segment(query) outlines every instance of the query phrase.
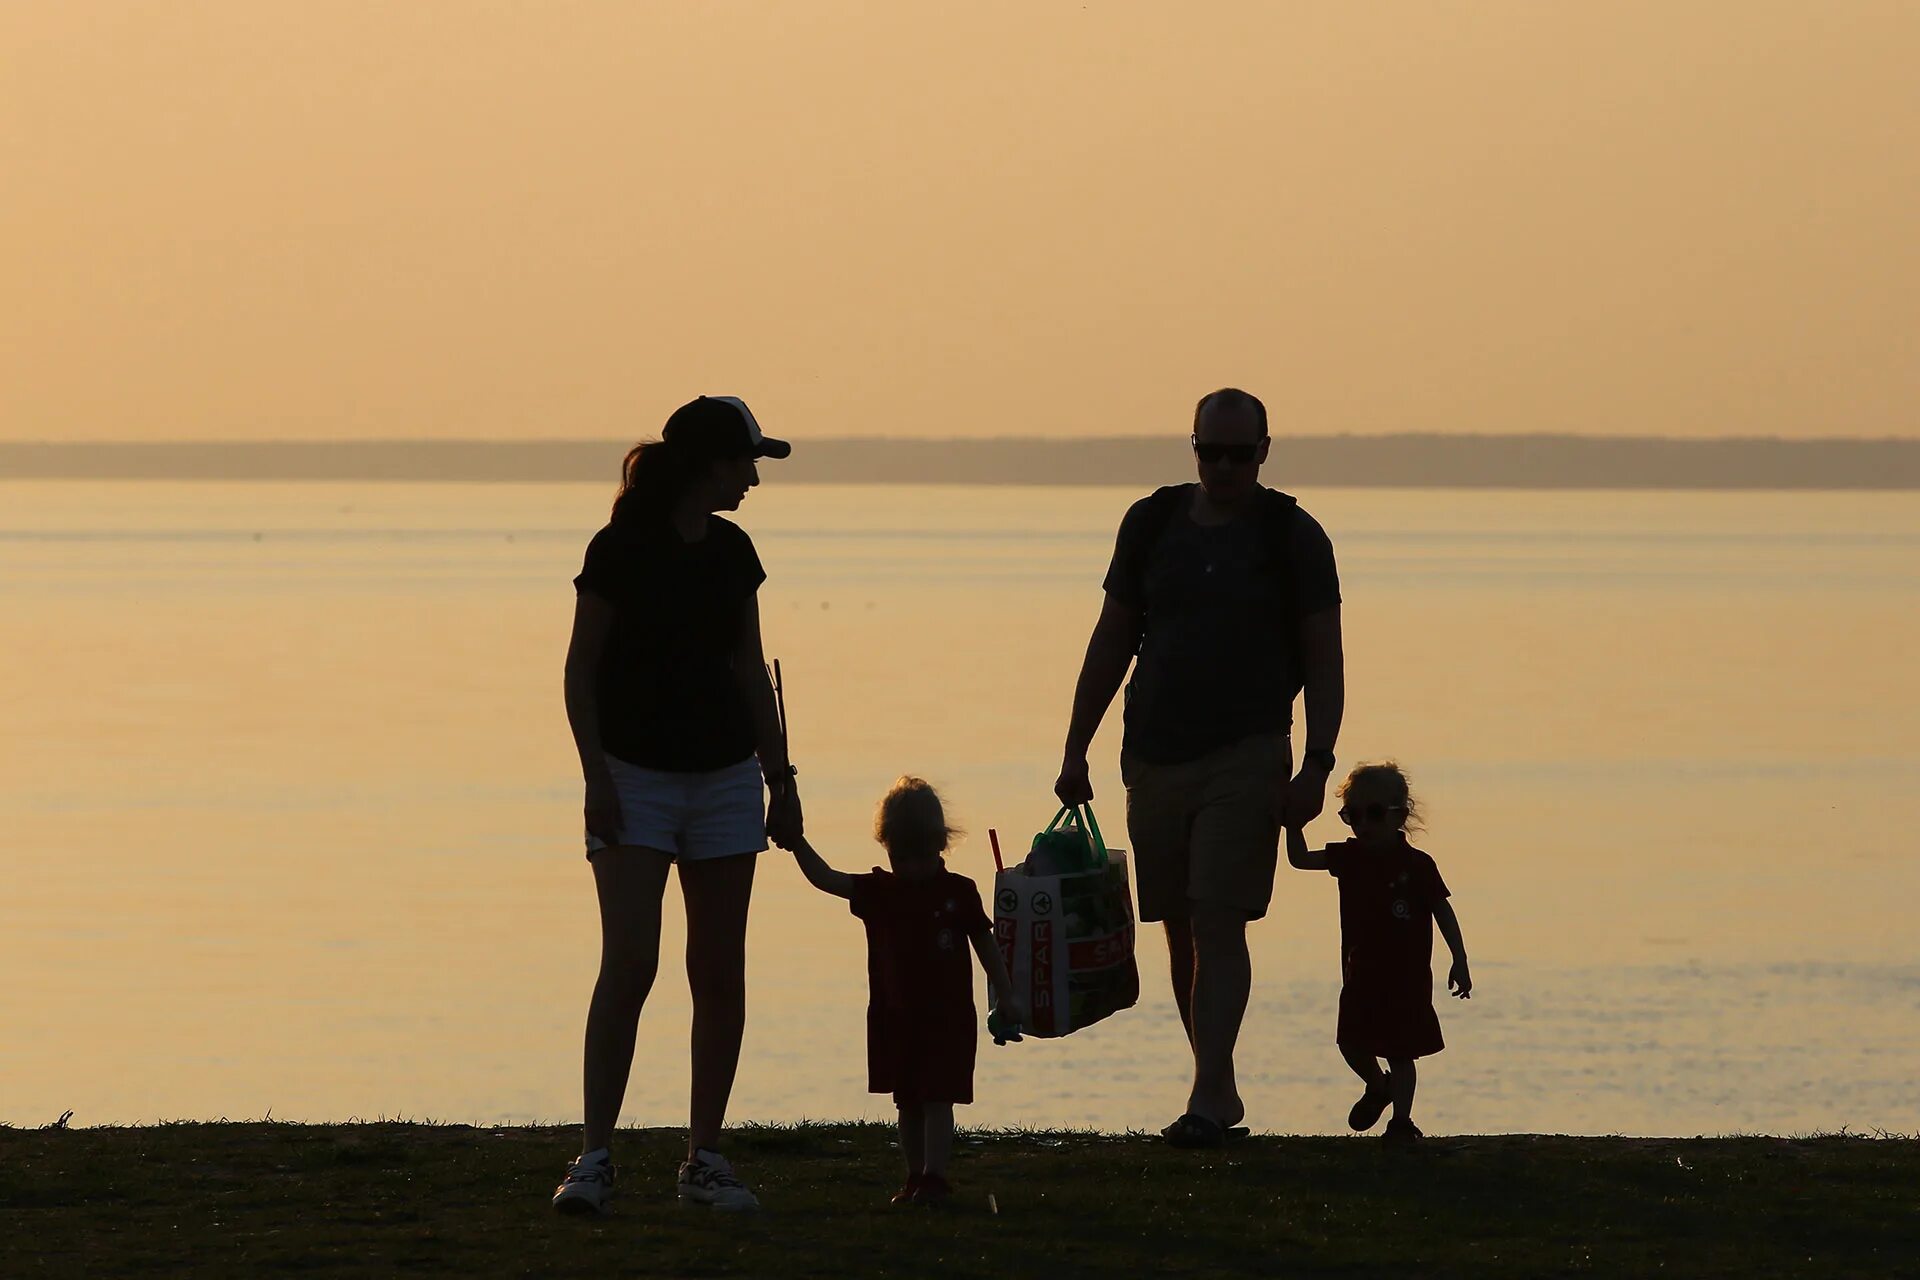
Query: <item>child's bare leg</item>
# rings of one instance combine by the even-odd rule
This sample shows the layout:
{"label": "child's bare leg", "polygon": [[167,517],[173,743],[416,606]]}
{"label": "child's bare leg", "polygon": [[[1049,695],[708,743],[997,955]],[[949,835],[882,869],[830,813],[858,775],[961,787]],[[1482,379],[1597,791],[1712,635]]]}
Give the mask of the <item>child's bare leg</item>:
{"label": "child's bare leg", "polygon": [[923,1105],[924,1119],[924,1163],[921,1170],[928,1176],[944,1178],[952,1146],[954,1127],[953,1103],[929,1103]]}
{"label": "child's bare leg", "polygon": [[927,1115],[922,1103],[901,1103],[898,1108],[901,1143],[909,1177],[917,1177],[925,1171],[927,1158],[926,1141]]}
{"label": "child's bare leg", "polygon": [[1414,1060],[1390,1060],[1389,1064],[1394,1120],[1409,1121],[1411,1108],[1417,1082],[1417,1073]]}
{"label": "child's bare leg", "polygon": [[1370,1090],[1378,1088],[1385,1080],[1377,1058],[1373,1055],[1342,1045],[1340,1049],[1342,1056],[1350,1067],[1363,1081]]}

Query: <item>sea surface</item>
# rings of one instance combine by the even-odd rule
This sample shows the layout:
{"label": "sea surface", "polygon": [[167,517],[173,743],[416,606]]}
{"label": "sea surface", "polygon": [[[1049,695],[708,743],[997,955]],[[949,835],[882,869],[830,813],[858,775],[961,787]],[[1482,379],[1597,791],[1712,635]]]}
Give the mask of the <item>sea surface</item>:
{"label": "sea surface", "polygon": [[[12,481],[0,496],[0,1122],[92,1124],[214,1118],[407,1118],[487,1123],[577,1120],[580,1031],[599,941],[560,679],[580,552],[608,506],[604,485]],[[1410,771],[1474,961],[1475,997],[1441,1008],[1448,1049],[1423,1067],[1417,1116],[1430,1132],[1702,1133],[1920,1129],[1911,1079],[1920,1048],[1920,874],[1911,811],[1920,792],[1920,494],[1324,490],[1299,495],[1334,537],[1342,570],[1350,690],[1342,760],[1395,757]],[[816,487],[758,489],[740,514],[772,576],[761,596],[768,651],[782,659],[811,835],[837,866],[873,866],[872,801],[902,771],[933,779],[968,833],[949,865],[989,882],[988,829],[1014,849],[1047,821],[1071,690],[1128,490],[1094,488]],[[864,1092],[862,930],[778,852],[762,855],[752,923],[749,1029],[732,1115],[740,1121],[889,1116],[889,1102]],[[1252,930],[1257,982],[1239,1057],[1250,1123],[1277,1132],[1339,1132],[1357,1089],[1334,1049],[1337,919],[1331,880],[1283,868],[1271,915]],[[1140,1006],[1064,1040],[982,1048],[971,1124],[1156,1128],[1182,1110],[1188,1066],[1155,934],[1143,933]],[[675,885],[661,978],[644,1021],[625,1121],[684,1124],[688,1020]],[[1115,844],[1124,828],[1116,713],[1095,747],[1096,805]]]}

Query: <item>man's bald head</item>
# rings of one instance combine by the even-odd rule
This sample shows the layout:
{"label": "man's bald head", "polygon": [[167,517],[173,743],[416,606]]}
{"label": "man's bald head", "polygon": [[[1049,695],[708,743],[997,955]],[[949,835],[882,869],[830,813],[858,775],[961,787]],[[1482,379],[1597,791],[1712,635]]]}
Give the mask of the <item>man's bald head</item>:
{"label": "man's bald head", "polygon": [[1195,437],[1203,437],[1212,434],[1202,429],[1209,424],[1223,426],[1230,422],[1244,422],[1255,426],[1254,439],[1266,439],[1269,434],[1265,405],[1256,396],[1236,388],[1223,388],[1203,396],[1196,405],[1193,430]]}

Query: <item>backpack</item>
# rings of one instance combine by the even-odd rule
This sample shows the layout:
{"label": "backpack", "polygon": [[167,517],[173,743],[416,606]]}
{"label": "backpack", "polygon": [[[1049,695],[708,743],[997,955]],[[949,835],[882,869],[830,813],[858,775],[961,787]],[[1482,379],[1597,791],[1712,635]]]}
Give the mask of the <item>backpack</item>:
{"label": "backpack", "polygon": [[[1285,619],[1285,642],[1290,646],[1290,667],[1298,681],[1301,669],[1298,659],[1298,619],[1292,616],[1292,516],[1298,505],[1296,497],[1261,485],[1256,490],[1257,518],[1261,521],[1272,564],[1275,568],[1280,599],[1288,615]],[[1192,483],[1161,487],[1148,497],[1144,518],[1144,551],[1141,558],[1142,571],[1185,501],[1189,500]],[[1144,645],[1145,628],[1143,624],[1140,645]]]}

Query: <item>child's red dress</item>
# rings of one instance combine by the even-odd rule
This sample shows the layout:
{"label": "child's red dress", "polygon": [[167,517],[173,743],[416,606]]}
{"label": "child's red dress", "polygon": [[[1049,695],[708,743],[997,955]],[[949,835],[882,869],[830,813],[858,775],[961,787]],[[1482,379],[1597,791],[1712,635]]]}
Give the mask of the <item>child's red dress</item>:
{"label": "child's red dress", "polygon": [[867,1018],[870,1092],[893,1093],[896,1103],[970,1103],[977,1039],[971,935],[991,928],[976,887],[969,878],[945,870],[944,861],[937,874],[908,880],[880,868],[854,878],[849,908],[865,925],[868,939],[870,1000]]}
{"label": "child's red dress", "polygon": [[1369,852],[1352,839],[1327,847],[1330,873],[1339,880],[1343,965],[1337,1044],[1382,1058],[1407,1060],[1437,1053],[1445,1047],[1433,1003],[1431,962],[1434,907],[1450,894],[1432,858],[1408,844],[1403,836],[1386,850]]}

